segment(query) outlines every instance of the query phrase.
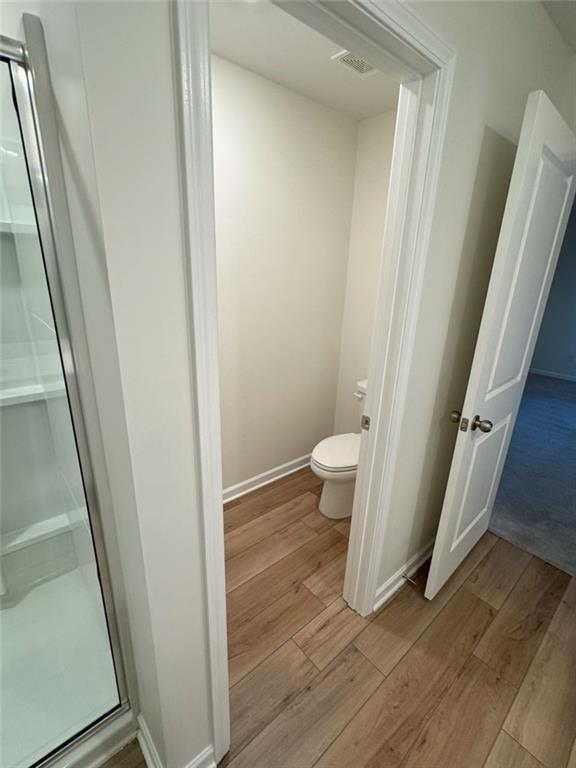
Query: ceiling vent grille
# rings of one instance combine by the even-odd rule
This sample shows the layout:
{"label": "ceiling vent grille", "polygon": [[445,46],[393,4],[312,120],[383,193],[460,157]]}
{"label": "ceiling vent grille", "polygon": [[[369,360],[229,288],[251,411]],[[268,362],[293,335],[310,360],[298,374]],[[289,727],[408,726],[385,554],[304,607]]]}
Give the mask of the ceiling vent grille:
{"label": "ceiling vent grille", "polygon": [[357,76],[363,78],[367,77],[373,74],[377,71],[373,66],[359,56],[346,50],[344,50],[331,57],[332,61],[337,61],[351,71]]}

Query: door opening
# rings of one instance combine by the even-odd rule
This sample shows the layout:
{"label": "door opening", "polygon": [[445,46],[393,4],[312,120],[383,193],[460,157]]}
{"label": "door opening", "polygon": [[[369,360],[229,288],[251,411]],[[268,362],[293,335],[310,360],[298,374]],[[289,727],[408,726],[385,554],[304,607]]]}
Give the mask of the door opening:
{"label": "door opening", "polygon": [[[213,129],[215,200],[216,257],[219,298],[219,338],[225,541],[230,683],[233,687],[274,651],[279,637],[298,640],[299,612],[313,619],[335,598],[342,601],[353,502],[362,450],[369,433],[364,401],[373,387],[368,375],[374,321],[380,297],[378,285],[391,283],[383,247],[387,197],[394,149],[399,82],[271,3],[248,4],[218,3],[211,7]],[[284,601],[289,607],[271,630],[268,618]],[[248,651],[246,623],[260,640]]]}
{"label": "door opening", "polygon": [[576,282],[576,206],[573,206],[544,313],[496,499],[489,528],[503,538],[567,572],[576,576],[576,488],[574,481],[576,462]]}
{"label": "door opening", "polygon": [[[385,300],[379,300],[372,346],[380,352],[371,355],[367,379],[375,383],[367,392],[364,414],[370,418],[370,429],[362,440],[344,588],[345,601],[361,614],[366,614],[404,584],[403,574],[380,590],[381,543],[390,514],[389,486],[396,467],[400,429],[405,407],[405,381],[411,365],[415,332],[450,93],[454,55],[414,14],[399,3],[376,8],[371,3],[289,3],[276,3],[294,17],[400,82],[395,140],[383,237],[386,262],[383,270],[391,279],[378,287]],[[224,522],[222,518],[221,443],[217,425],[219,421],[215,242],[212,205],[211,130],[209,55],[206,9],[198,4],[177,4],[180,62],[186,209],[190,259],[189,285],[192,323],[191,352],[195,364],[201,488],[209,601],[209,640],[217,759],[224,754],[229,743],[229,726],[226,627],[224,607]]]}
{"label": "door opening", "polygon": [[[213,128],[215,183],[217,272],[219,289],[222,443],[224,499],[230,501],[304,468],[322,497],[311,509],[318,531],[339,520],[350,521],[362,437],[361,418],[364,413],[371,340],[377,303],[387,196],[393,152],[399,84],[374,67],[366,75],[344,66],[342,47],[268,2],[256,5],[219,3],[211,7]],[[233,590],[239,578],[233,575],[240,565],[238,546],[229,546],[228,590]],[[301,519],[280,513],[269,535]],[[306,538],[306,529],[294,538],[295,548]]]}

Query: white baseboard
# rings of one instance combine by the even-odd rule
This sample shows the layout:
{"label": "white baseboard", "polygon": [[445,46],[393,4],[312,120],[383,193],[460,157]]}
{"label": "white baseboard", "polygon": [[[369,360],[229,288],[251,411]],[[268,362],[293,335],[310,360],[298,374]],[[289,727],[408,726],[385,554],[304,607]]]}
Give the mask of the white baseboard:
{"label": "white baseboard", "polygon": [[[138,739],[147,767],[148,768],[164,768],[161,760],[147,725],[143,717],[139,714],[138,719],[139,730],[138,735]],[[187,764],[185,768],[216,768],[216,764],[213,747],[209,744],[202,752],[197,755]]]}
{"label": "white baseboard", "polygon": [[377,610],[386,602],[406,583],[405,576],[412,576],[431,556],[434,544],[434,539],[432,539],[391,576],[377,589],[374,602],[373,611]]}
{"label": "white baseboard", "polygon": [[162,762],[159,755],[147,725],[141,714],[137,719],[139,728],[138,735],[138,740],[147,768],[163,768]]}
{"label": "white baseboard", "polygon": [[576,382],[576,376],[574,376],[567,374],[550,371],[539,369],[531,368],[529,373],[567,381]]}
{"label": "white baseboard", "polygon": [[293,473],[309,465],[311,455],[308,454],[281,465],[228,488],[223,490],[223,501],[227,502],[244,495],[251,491],[266,485],[276,480]]}
{"label": "white baseboard", "polygon": [[216,768],[216,763],[214,753],[212,746],[208,746],[191,761],[185,768]]}

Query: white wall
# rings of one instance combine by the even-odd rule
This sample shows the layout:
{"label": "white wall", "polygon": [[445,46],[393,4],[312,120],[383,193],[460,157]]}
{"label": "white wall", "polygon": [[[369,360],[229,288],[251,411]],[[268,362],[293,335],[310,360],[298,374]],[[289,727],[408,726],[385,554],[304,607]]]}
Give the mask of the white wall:
{"label": "white wall", "polygon": [[179,768],[192,762],[212,741],[204,579],[203,535],[198,511],[193,394],[189,355],[189,317],[181,218],[180,163],[177,135],[171,7],[168,1],[149,3],[78,3],[78,15],[108,273],[124,400],[144,569],[144,582],[132,587],[148,594],[158,697],[153,701],[152,722],[144,715],[165,767]]}
{"label": "white wall", "polygon": [[533,372],[550,375],[576,381],[576,203],[570,217],[538,338],[531,366]]}
{"label": "white wall", "polygon": [[356,144],[356,121],[226,61],[213,57],[214,136],[218,274],[221,335],[221,378],[224,487],[228,487],[308,453],[319,440],[333,433],[340,341],[349,238]]}
{"label": "white wall", "polygon": [[574,120],[573,56],[540,3],[506,2],[425,2],[412,4],[419,14],[457,53],[456,69],[434,218],[430,257],[427,269],[407,399],[412,404],[402,426],[399,467],[393,482],[391,506],[397,512],[385,532],[380,579],[381,585],[435,535],[457,431],[447,418],[450,411],[462,405],[513,160],[514,144],[518,140],[526,99],[530,91],[543,87],[569,122]]}
{"label": "white wall", "polygon": [[353,205],[339,364],[337,400],[335,415],[334,433],[359,432],[359,411],[357,402],[353,396],[357,381],[367,376],[372,331],[376,306],[382,253],[382,242],[393,144],[396,112],[392,111],[363,120],[358,123]]}

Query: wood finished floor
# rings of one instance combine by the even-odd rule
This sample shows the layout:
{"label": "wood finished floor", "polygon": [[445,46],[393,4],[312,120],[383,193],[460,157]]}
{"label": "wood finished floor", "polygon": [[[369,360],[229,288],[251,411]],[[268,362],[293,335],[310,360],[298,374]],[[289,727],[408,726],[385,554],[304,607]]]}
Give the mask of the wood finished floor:
{"label": "wood finished floor", "polygon": [[138,742],[135,740],[126,746],[106,762],[101,768],[147,768],[145,761]]}
{"label": "wood finished floor", "polygon": [[307,469],[225,505],[232,744],[230,753],[219,765],[231,768],[523,768],[576,768],[576,583],[568,575],[491,534],[486,534],[432,603],[422,597],[425,574],[418,575],[416,588],[407,584],[394,599],[367,620],[350,610],[341,598],[349,525],[326,520],[317,509],[321,483]]}

